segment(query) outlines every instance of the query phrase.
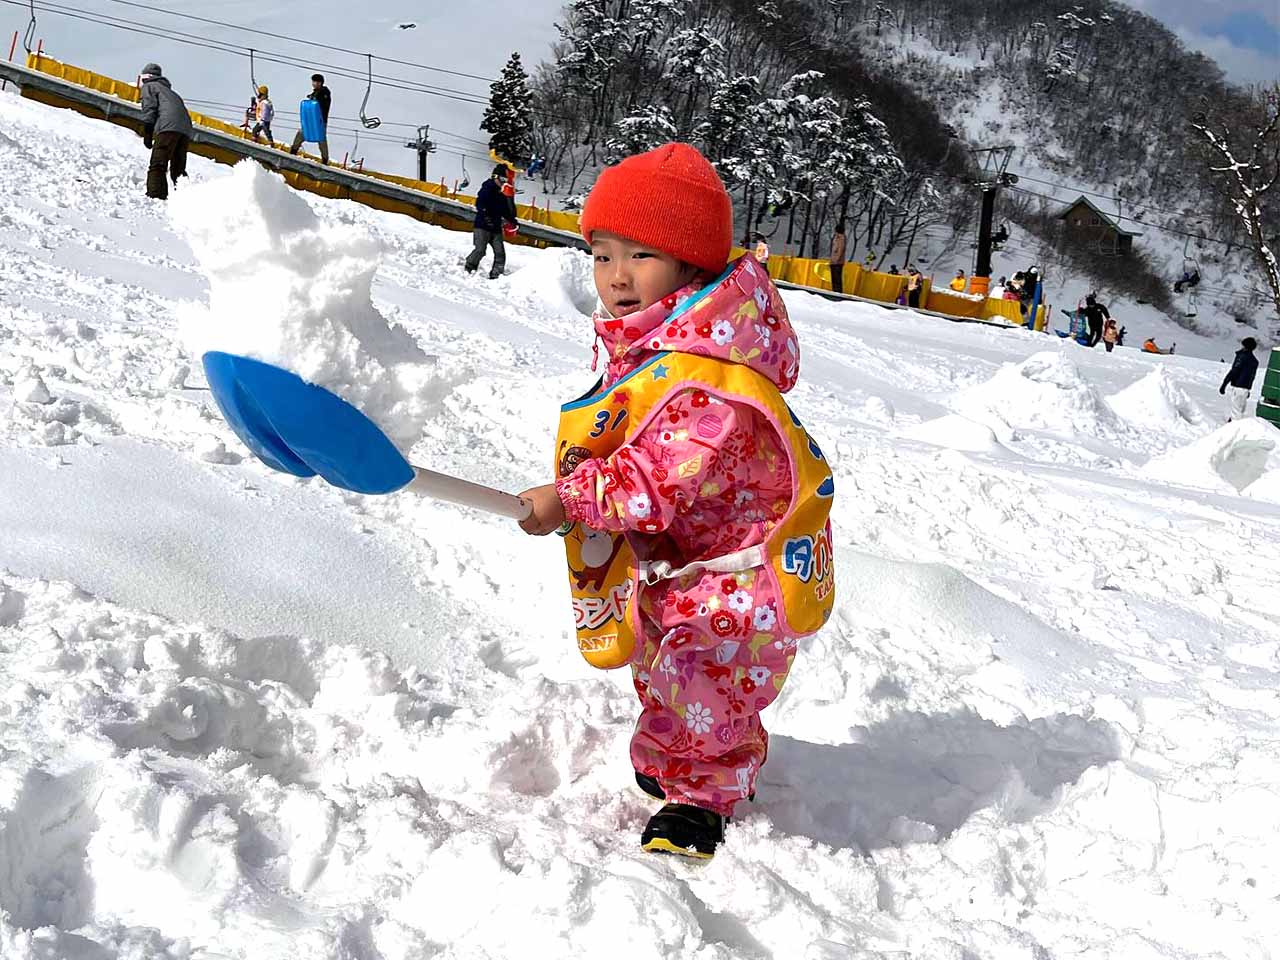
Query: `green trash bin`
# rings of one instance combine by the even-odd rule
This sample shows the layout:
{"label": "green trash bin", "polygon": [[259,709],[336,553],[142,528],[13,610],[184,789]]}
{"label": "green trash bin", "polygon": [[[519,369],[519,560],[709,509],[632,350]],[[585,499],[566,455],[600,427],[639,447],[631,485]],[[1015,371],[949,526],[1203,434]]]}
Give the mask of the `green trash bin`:
{"label": "green trash bin", "polygon": [[1272,402],[1264,399],[1259,402],[1257,409],[1257,416],[1262,419],[1266,420],[1280,428],[1280,402]]}
{"label": "green trash bin", "polygon": [[1261,392],[1262,397],[1270,400],[1276,403],[1280,403],[1280,370],[1272,369],[1269,368],[1265,371],[1262,383]]}

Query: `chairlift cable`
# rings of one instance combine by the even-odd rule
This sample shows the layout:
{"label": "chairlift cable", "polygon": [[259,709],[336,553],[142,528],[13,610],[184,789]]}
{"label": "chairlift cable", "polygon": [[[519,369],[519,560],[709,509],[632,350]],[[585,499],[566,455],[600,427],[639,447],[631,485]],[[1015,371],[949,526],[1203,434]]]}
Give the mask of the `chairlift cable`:
{"label": "chairlift cable", "polygon": [[[119,21],[115,18],[102,19],[78,8],[57,4],[45,4],[46,12],[76,20],[114,28],[141,35],[153,37],[239,56],[248,56],[247,48],[232,44],[227,41],[213,40],[146,24],[133,24]],[[396,77],[374,74],[371,81],[375,85],[482,106],[489,102],[480,95]],[[286,54],[270,54],[255,48],[256,59],[302,69],[322,68],[337,76],[353,80],[370,79],[364,74],[343,66],[300,59]],[[22,0],[0,0],[6,5],[23,6]]]}
{"label": "chairlift cable", "polygon": [[[226,28],[240,32],[252,33],[314,47],[358,56],[361,52],[342,47],[280,34],[246,26],[174,11],[152,5],[124,0],[109,0],[109,2],[171,16]],[[488,84],[494,82],[494,78],[490,78],[422,63],[381,57],[386,62],[478,81]]]}

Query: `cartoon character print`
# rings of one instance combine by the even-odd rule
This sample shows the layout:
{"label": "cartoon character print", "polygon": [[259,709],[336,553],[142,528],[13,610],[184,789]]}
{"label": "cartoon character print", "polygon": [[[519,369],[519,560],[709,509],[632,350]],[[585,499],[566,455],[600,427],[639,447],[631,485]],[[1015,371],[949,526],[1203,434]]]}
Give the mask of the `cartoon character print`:
{"label": "cartoon character print", "polygon": [[570,572],[573,576],[578,590],[585,590],[590,586],[595,592],[602,590],[609,571],[626,541],[622,536],[579,527],[579,533],[570,534],[582,545],[580,555],[583,566],[583,570],[576,570],[570,567]]}
{"label": "cartoon character print", "polygon": [[579,464],[592,458],[592,454],[590,450],[584,447],[575,445],[569,445],[567,441],[562,441],[560,447],[558,474],[561,478],[571,476],[577,468]]}

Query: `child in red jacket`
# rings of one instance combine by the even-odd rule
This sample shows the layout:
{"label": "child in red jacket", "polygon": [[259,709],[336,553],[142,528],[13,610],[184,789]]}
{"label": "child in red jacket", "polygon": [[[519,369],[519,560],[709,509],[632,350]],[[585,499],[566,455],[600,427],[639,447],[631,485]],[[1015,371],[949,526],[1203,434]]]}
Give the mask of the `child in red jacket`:
{"label": "child in red jacket", "polygon": [[580,225],[591,247],[600,306],[592,321],[608,356],[605,377],[587,396],[562,408],[556,482],[524,492],[534,511],[521,525],[529,534],[565,533],[574,613],[581,651],[596,666],[630,665],[642,710],[630,748],[638,786],[667,804],[651,818],[640,839],[647,850],[711,857],[737,802],[752,796],[769,741],[758,714],[778,696],[801,637],[822,625],[834,603],[828,516],[834,485],[821,452],[781,399],[798,377],[799,348],[779,293],[750,254],[727,266],[732,236],[732,204],[714,168],[692,146],[671,143],[605,170],[587,200]]}

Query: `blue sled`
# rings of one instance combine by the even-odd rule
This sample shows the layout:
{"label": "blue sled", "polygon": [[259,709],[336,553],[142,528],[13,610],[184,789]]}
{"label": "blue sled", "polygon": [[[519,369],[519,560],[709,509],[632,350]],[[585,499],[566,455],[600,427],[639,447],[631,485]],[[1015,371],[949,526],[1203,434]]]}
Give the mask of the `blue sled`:
{"label": "blue sled", "polygon": [[318,143],[326,139],[326,129],[319,101],[308,99],[303,99],[300,104],[301,125],[304,141]]}
{"label": "blue sled", "polygon": [[363,494],[383,494],[398,490],[414,479],[414,470],[387,436],[356,408],[324,388],[308,383],[289,371],[250,358],[211,350],[203,355],[203,367],[214,398],[224,418],[238,436],[261,461],[274,469],[300,477],[319,476],[337,487]]}

